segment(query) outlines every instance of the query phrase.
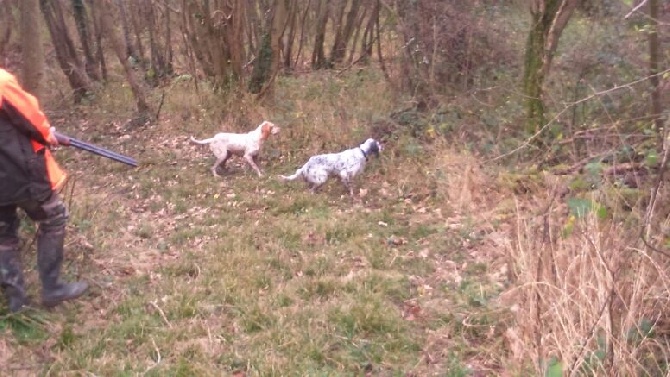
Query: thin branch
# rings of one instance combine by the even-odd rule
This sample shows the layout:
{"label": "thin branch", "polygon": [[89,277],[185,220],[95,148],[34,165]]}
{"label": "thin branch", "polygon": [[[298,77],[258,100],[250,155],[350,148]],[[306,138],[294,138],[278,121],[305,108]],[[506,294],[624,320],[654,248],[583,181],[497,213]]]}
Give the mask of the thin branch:
{"label": "thin branch", "polygon": [[166,324],[169,328],[172,328],[172,325],[167,318],[164,312],[158,305],[156,301],[151,301],[150,304],[153,307],[158,311],[161,317]]}
{"label": "thin branch", "polygon": [[629,13],[624,16],[624,19],[628,19],[636,12],[647,3],[648,0],[643,0],[643,1],[632,9]]}
{"label": "thin branch", "polygon": [[490,159],[484,162],[491,162],[499,160],[514,154],[527,147],[536,139],[552,124],[562,115],[572,107],[588,101],[598,96],[604,95],[621,89],[631,89],[632,86],[648,80],[654,76],[662,76],[667,73],[670,73],[670,68],[656,74],[647,76],[623,85],[616,86],[606,90],[596,92],[588,96],[577,101],[575,101],[568,105],[558,113],[534,134],[527,139],[518,147],[511,151]]}

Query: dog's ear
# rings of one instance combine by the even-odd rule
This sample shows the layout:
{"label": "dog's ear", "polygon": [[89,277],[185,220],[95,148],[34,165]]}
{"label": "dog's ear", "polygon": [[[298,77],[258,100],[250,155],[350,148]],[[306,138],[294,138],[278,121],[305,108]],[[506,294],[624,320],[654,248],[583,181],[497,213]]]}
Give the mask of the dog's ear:
{"label": "dog's ear", "polygon": [[271,134],[272,128],[272,124],[266,121],[264,121],[261,127],[261,139],[264,140],[268,139]]}
{"label": "dog's ear", "polygon": [[381,149],[381,145],[377,142],[374,139],[370,144],[369,142],[370,147],[369,152],[377,156],[378,158]]}

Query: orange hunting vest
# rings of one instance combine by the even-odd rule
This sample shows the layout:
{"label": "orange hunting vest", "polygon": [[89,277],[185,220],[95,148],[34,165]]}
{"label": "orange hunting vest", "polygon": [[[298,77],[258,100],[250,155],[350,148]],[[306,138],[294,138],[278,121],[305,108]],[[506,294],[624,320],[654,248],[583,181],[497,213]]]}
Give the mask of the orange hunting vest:
{"label": "orange hunting vest", "polygon": [[64,183],[66,176],[53,157],[48,147],[50,135],[50,124],[41,110],[36,98],[22,89],[15,77],[4,69],[0,69],[0,205],[30,199],[41,200],[49,196],[51,191],[59,189]]}

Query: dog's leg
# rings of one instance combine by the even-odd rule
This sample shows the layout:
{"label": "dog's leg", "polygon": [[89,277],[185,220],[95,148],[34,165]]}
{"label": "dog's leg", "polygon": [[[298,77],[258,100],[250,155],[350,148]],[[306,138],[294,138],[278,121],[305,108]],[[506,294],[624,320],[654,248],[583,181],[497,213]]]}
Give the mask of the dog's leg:
{"label": "dog's leg", "polygon": [[340,173],[340,180],[345,187],[349,193],[349,195],[353,197],[354,193],[352,181],[353,179],[353,175],[347,172],[343,171],[341,172]]}
{"label": "dog's leg", "polygon": [[315,194],[316,194],[317,190],[322,187],[323,183],[316,183],[310,182],[309,181],[308,186],[310,193]]}
{"label": "dog's leg", "polygon": [[316,193],[319,188],[327,182],[328,178],[328,171],[322,171],[318,170],[316,171],[312,170],[307,172],[307,175],[309,184],[309,188],[312,193]]}
{"label": "dog's leg", "polygon": [[258,169],[257,173],[258,172],[261,173],[259,165],[259,156],[257,155],[252,155],[252,160]]}
{"label": "dog's leg", "polygon": [[257,157],[257,155],[253,155],[245,154],[244,157],[248,164],[255,170],[259,177],[263,176],[262,175],[262,173],[260,169],[257,165],[255,161],[255,160]]}
{"label": "dog's leg", "polygon": [[353,185],[351,181],[347,179],[342,179],[341,181],[349,193],[350,197],[354,197],[354,192]]}
{"label": "dog's leg", "polygon": [[211,170],[214,175],[215,176],[219,177],[220,176],[217,172],[217,170],[220,166],[224,168],[227,161],[230,157],[230,153],[226,151],[226,155],[222,157],[218,157],[216,161],[212,167]]}
{"label": "dog's leg", "polygon": [[213,166],[212,166],[211,170],[214,176],[218,177],[221,176],[217,173],[217,169],[219,166],[224,160],[225,159],[217,159]]}

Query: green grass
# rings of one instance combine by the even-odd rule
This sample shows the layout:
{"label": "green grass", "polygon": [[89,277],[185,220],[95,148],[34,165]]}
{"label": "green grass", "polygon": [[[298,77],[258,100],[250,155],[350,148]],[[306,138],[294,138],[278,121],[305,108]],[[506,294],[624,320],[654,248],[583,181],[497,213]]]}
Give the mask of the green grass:
{"label": "green grass", "polygon": [[[183,86],[175,85],[168,94],[161,121],[150,129],[132,132],[134,142],[98,137],[99,143],[138,158],[143,164],[134,170],[68,149],[56,152],[74,178],[63,194],[71,205],[66,276],[92,282],[90,295],[50,311],[37,311],[44,321],[32,320],[29,314],[7,317],[0,306],[0,328],[13,352],[5,365],[44,375],[175,376],[230,375],[235,369],[257,376],[311,375],[362,375],[369,369],[383,376],[422,375],[469,376],[467,364],[485,365],[492,350],[481,347],[492,335],[483,330],[502,318],[490,314],[498,291],[487,278],[487,266],[466,249],[479,244],[473,222],[459,231],[445,227],[445,217],[454,212],[446,194],[450,186],[441,175],[443,160],[432,158],[442,146],[411,147],[404,141],[388,144],[380,159],[371,160],[359,187],[365,182],[366,196],[352,201],[338,182],[332,181],[317,195],[310,194],[302,182],[280,183],[274,177],[292,170],[313,153],[342,148],[365,138],[370,119],[386,116],[393,105],[387,97],[360,90],[362,84],[385,90],[376,71],[333,78],[326,76],[281,78],[277,104],[245,113],[257,123],[261,112],[285,128],[265,148],[277,152],[261,162],[266,175],[260,179],[234,158],[225,177],[214,178],[208,170],[213,159],[208,150],[188,143],[186,136],[212,133],[221,120],[213,109],[214,98],[203,92],[197,102]],[[418,318],[407,318],[403,311],[410,300],[422,308]],[[89,122],[106,122],[110,113],[90,114]],[[173,121],[185,112],[199,115],[184,122]],[[37,347],[46,347],[52,358],[34,354]],[[464,317],[477,322],[476,328],[461,325]],[[455,283],[451,274],[459,269],[462,283]],[[38,286],[33,272],[29,274],[31,286]],[[235,127],[243,127],[243,117],[233,121]],[[36,361],[26,366],[25,358]],[[424,361],[429,352],[432,363]]]}

